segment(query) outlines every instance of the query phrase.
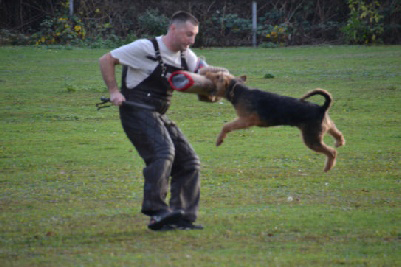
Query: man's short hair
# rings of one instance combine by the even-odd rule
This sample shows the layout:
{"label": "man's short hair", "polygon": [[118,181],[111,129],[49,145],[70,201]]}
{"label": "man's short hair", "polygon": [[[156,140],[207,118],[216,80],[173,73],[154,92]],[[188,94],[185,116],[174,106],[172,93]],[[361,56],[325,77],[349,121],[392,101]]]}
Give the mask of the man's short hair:
{"label": "man's short hair", "polygon": [[191,14],[187,12],[183,11],[179,11],[175,13],[174,13],[171,19],[171,24],[176,23],[185,23],[186,21],[190,21],[193,25],[198,26],[199,24],[199,22],[197,18]]}

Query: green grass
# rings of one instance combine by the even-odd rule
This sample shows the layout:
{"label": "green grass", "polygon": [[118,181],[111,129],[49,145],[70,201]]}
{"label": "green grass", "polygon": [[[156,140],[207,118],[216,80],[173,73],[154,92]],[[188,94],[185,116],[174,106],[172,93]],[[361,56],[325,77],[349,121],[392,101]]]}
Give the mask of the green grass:
{"label": "green grass", "polygon": [[[115,107],[97,112],[94,105],[100,97],[108,95],[100,75],[97,60],[107,50],[18,47],[0,47],[0,119],[1,123],[0,148],[0,266],[305,266],[401,266],[401,50],[400,46],[320,46],[271,49],[229,48],[196,50],[198,55],[205,56],[209,64],[226,67],[236,75],[247,75],[249,86],[299,98],[309,90],[320,87],[332,92],[335,102],[329,114],[346,137],[347,145],[338,149],[339,155],[336,167],[328,173],[323,173],[324,157],[307,149],[301,141],[298,130],[290,127],[254,128],[230,133],[221,148],[213,145],[222,125],[236,116],[228,101],[213,104],[198,102],[194,95],[175,93],[169,115],[183,130],[202,160],[202,192],[199,222],[206,227],[203,231],[152,232],[146,229],[147,217],[140,214],[143,163],[123,133]],[[274,75],[275,79],[264,79],[266,73]],[[322,99],[314,96],[313,101],[321,103]],[[326,137],[327,144],[333,144],[333,139]]]}

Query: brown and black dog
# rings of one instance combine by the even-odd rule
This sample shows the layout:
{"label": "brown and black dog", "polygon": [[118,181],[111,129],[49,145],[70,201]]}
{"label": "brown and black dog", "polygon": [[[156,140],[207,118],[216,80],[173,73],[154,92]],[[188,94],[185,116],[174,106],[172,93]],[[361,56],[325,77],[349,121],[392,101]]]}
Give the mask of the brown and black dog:
{"label": "brown and black dog", "polygon": [[[327,114],[333,100],[331,96],[327,91],[320,89],[316,89],[311,91],[299,99],[286,96],[281,96],[276,94],[255,89],[251,89],[244,85],[245,77],[237,78],[225,72],[204,74],[216,85],[216,97],[225,97],[234,107],[238,116],[235,120],[224,125],[217,139],[217,146],[221,145],[224,139],[228,133],[234,130],[247,128],[253,126],[265,127],[283,125],[296,126],[301,130],[303,139],[306,145],[315,152],[326,154],[327,158],[324,169],[325,173],[335,166],[337,153],[335,149],[324,144],[323,139],[324,134],[327,132],[334,137],[336,141],[335,146],[338,147],[345,144],[345,140],[343,135],[336,127],[334,123]],[[321,95],[326,99],[322,106],[305,101],[305,99],[314,95]]]}

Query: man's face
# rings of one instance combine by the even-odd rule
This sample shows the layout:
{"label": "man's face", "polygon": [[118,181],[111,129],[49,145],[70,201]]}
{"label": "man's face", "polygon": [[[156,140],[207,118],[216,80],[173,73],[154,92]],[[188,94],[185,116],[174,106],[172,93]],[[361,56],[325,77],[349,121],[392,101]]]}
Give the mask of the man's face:
{"label": "man's face", "polygon": [[174,47],[176,51],[185,51],[189,46],[194,44],[195,42],[195,38],[198,33],[198,26],[193,25],[190,21],[186,21],[185,23],[181,23],[172,25],[172,29],[174,32]]}

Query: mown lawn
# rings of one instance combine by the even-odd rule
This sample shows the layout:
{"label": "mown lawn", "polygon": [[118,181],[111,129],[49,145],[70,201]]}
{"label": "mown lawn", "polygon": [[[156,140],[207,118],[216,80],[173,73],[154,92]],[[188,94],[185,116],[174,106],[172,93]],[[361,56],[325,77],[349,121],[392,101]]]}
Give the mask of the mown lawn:
{"label": "mown lawn", "polygon": [[[0,47],[0,120],[1,124],[0,147],[0,266],[270,266],[401,266],[401,46],[317,46],[270,49],[236,48],[219,48],[196,50],[197,54],[205,57],[209,64],[226,67],[236,75],[248,75],[248,86],[297,97],[318,86],[330,91],[335,100],[329,114],[346,138],[346,146],[338,149],[339,155],[336,167],[328,173],[323,172],[324,156],[316,154],[305,147],[296,128],[280,127],[266,129],[254,128],[231,133],[221,147],[215,147],[215,139],[222,125],[236,116],[228,101],[213,104],[198,102],[195,95],[175,93],[169,115],[183,130],[202,160],[202,195],[199,222],[206,227],[203,231],[152,232],[145,227],[149,220],[140,213],[143,163],[123,133],[115,106],[97,112],[95,106],[100,96],[108,96],[98,69],[98,59],[107,50],[54,47]],[[266,73],[274,74],[275,79],[264,79]],[[321,97],[313,97],[313,102],[322,103]],[[330,137],[325,137],[327,144],[335,143]]]}

